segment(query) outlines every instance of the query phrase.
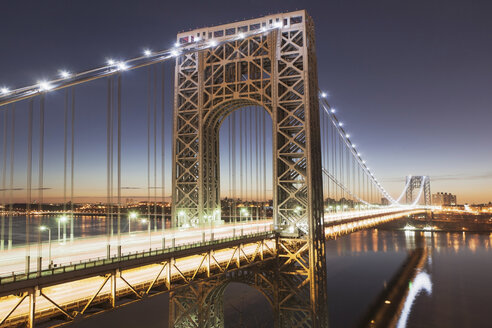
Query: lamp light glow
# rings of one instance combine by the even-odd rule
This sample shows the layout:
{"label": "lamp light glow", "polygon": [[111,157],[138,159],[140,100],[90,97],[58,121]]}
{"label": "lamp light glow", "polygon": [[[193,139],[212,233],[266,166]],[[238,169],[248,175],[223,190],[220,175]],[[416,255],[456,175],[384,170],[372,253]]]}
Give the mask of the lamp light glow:
{"label": "lamp light glow", "polygon": [[52,89],[53,87],[48,81],[44,80],[38,82],[38,86],[40,91],[48,91]]}
{"label": "lamp light glow", "polygon": [[146,57],[148,57],[152,55],[152,51],[149,49],[145,49],[144,52],[143,52]]}
{"label": "lamp light glow", "polygon": [[60,70],[59,73],[60,77],[64,79],[70,78],[71,77],[71,73],[65,70]]}
{"label": "lamp light glow", "polygon": [[126,63],[124,62],[118,62],[116,65],[118,69],[118,70],[123,71],[127,69],[128,69],[128,67]]}

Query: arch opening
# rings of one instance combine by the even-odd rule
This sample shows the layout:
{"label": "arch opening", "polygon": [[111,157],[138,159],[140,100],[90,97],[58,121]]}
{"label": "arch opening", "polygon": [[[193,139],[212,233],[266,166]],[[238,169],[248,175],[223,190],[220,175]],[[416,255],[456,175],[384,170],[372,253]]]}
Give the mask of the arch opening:
{"label": "arch opening", "polygon": [[223,295],[224,309],[224,327],[242,327],[249,328],[274,327],[274,316],[272,306],[264,294],[257,289],[244,283],[232,282],[226,285]]}
{"label": "arch opening", "polygon": [[228,280],[210,290],[205,300],[205,307],[209,312],[202,314],[214,322],[208,322],[214,327],[272,327],[274,324],[274,317],[272,301],[267,293],[257,286],[248,282],[242,281]]}
{"label": "arch opening", "polygon": [[218,125],[218,156],[219,160],[218,167],[220,210],[222,222],[239,222],[271,220],[273,213],[272,207],[273,177],[272,132],[273,125],[270,115],[261,105],[244,106],[238,107],[224,115],[217,121]]}

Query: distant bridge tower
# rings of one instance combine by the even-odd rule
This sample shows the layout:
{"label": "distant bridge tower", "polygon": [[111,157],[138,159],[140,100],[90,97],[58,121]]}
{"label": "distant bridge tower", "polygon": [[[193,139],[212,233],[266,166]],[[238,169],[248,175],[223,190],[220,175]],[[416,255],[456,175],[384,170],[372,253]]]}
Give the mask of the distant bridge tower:
{"label": "distant bridge tower", "polygon": [[[408,185],[406,192],[406,203],[411,204],[415,201],[416,197],[422,197],[423,203],[425,205],[431,205],[430,176],[407,176],[406,181],[406,185]],[[417,195],[413,194],[416,189],[417,191]]]}
{"label": "distant bridge tower", "polygon": [[[280,237],[277,242],[278,262],[264,277],[271,277],[270,283],[273,289],[274,309],[277,327],[327,327],[325,242],[323,216],[320,126],[319,121],[318,84],[313,21],[305,11],[296,11],[218,26],[198,29],[178,34],[177,40],[185,49],[187,43],[197,41],[216,46],[197,52],[182,53],[176,59],[175,85],[173,195],[172,217],[174,226],[206,224],[207,220],[220,219],[220,189],[219,129],[226,117],[235,110],[248,106],[261,106],[270,114],[273,124],[273,220]],[[176,327],[218,327],[224,324],[216,321],[221,305],[219,292],[223,287],[203,285],[171,293],[171,324]],[[203,302],[197,302],[196,290],[202,290]]]}

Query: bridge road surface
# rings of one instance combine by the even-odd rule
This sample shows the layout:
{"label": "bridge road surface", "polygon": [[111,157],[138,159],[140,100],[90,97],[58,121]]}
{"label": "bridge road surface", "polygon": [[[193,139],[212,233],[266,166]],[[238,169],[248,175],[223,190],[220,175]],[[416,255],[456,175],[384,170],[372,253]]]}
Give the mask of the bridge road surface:
{"label": "bridge road surface", "polygon": [[[171,247],[172,239],[175,238],[175,246],[185,245],[202,241],[204,232],[206,241],[211,240],[211,233],[214,232],[214,239],[233,237],[235,228],[235,235],[239,237],[242,229],[244,234],[267,231],[272,230],[272,219],[265,219],[256,221],[245,221],[238,223],[226,223],[212,227],[189,228],[185,230],[175,228],[156,231],[151,231],[151,243],[148,231],[141,231],[121,234],[121,255],[139,251],[162,248],[162,238],[165,238],[166,248]],[[67,239],[66,243],[60,243],[57,239],[51,241],[51,259],[54,265],[61,266],[107,257],[107,248],[108,238],[105,234],[100,236],[78,238],[71,241]],[[27,252],[25,245],[21,245],[9,251],[3,251],[0,260],[0,277],[8,276],[25,272],[25,264]],[[379,209],[334,213],[325,215],[326,223],[348,220],[359,217],[394,212],[398,208]],[[30,260],[30,272],[37,272],[38,243],[32,243],[29,248]],[[49,242],[43,242],[40,247],[43,260],[43,269],[47,269],[49,262]],[[111,257],[117,256],[118,240],[117,235],[110,238],[110,253]]]}
{"label": "bridge road surface", "polygon": [[[151,247],[153,250],[162,248],[162,238],[165,238],[166,249],[171,247],[172,239],[175,238],[175,246],[185,245],[202,241],[204,232],[206,241],[211,240],[211,233],[214,232],[214,239],[220,239],[234,236],[234,228],[236,228],[235,235],[239,237],[242,228],[244,234],[268,231],[272,229],[272,220],[261,220],[249,222],[223,224],[212,228],[208,227],[190,228],[186,230],[172,229],[160,230],[156,232],[151,231],[151,242],[149,242],[149,231],[141,231],[121,234],[122,255],[149,250]],[[56,240],[52,240],[51,245],[52,253],[51,257],[54,265],[61,266],[107,257],[107,245],[108,239],[106,235],[101,235],[94,237],[75,238],[71,243],[67,238],[66,243],[60,243]],[[26,248],[24,244],[9,251],[3,251],[0,260],[0,277],[10,276],[13,272],[17,274],[25,272]],[[30,272],[37,272],[38,244],[33,242],[30,246]],[[47,269],[49,262],[49,242],[43,242],[41,247],[43,260],[43,269]],[[110,240],[111,248],[111,257],[117,257],[118,238],[114,235]]]}

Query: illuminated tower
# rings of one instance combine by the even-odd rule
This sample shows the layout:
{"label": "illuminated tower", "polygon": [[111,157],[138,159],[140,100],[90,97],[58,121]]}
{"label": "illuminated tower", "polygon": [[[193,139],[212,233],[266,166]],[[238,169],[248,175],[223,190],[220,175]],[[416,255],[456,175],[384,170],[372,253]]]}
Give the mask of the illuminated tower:
{"label": "illuminated tower", "polygon": [[202,42],[213,47],[196,52],[182,53],[176,59],[174,131],[173,203],[172,214],[174,226],[205,224],[208,219],[221,217],[214,214],[220,209],[219,129],[226,116],[237,109],[248,106],[262,106],[273,119],[273,218],[276,230],[280,236],[278,243],[279,257],[276,297],[282,301],[275,310],[278,325],[284,327],[303,327],[307,323],[315,327],[327,326],[326,299],[324,233],[323,220],[321,155],[317,72],[313,21],[305,11],[296,11],[218,26],[203,28],[178,34],[177,40],[185,49],[188,42]]}
{"label": "illuminated tower", "polygon": [[[413,204],[414,202],[418,202],[415,204],[419,204],[419,199],[423,196],[422,201],[424,205],[431,205],[430,176],[407,176],[406,181],[406,185],[408,185],[406,192],[406,204]],[[413,195],[415,190],[419,190],[418,191],[417,195]]]}

